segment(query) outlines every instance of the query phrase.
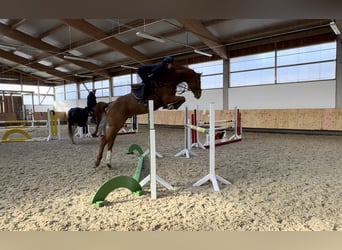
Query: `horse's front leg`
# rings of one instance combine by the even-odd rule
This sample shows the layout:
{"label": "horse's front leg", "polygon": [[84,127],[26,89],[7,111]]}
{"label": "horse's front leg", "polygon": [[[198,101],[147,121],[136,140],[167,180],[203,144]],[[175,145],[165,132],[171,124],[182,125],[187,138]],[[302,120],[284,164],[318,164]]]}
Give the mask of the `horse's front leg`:
{"label": "horse's front leg", "polygon": [[106,160],[107,166],[108,168],[112,168],[111,160],[112,156],[112,151],[113,145],[115,141],[117,135],[120,129],[123,125],[123,123],[121,127],[119,123],[117,126],[108,127],[107,131],[105,135],[107,137],[106,139],[108,143],[107,146],[107,153]]}
{"label": "horse's front leg", "polygon": [[169,109],[177,109],[185,102],[185,98],[182,96],[170,96],[166,98],[164,102],[165,104],[164,108]]}
{"label": "horse's front leg", "polygon": [[104,135],[102,138],[101,136],[99,147],[98,152],[95,163],[95,167],[98,167],[101,161],[103,154],[104,148],[106,144],[107,143],[106,138]]}
{"label": "horse's front leg", "polygon": [[108,142],[107,149],[106,164],[108,168],[112,168],[111,160],[112,158],[112,150],[113,146],[116,136],[116,134],[112,136]]}

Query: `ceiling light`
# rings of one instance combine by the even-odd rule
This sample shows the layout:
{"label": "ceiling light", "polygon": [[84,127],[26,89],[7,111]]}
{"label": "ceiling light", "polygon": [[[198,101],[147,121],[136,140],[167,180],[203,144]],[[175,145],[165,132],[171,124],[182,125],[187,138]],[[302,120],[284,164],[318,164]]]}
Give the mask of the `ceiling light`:
{"label": "ceiling light", "polygon": [[91,78],[91,80],[94,76],[89,75],[85,75],[75,74],[76,77],[85,78]]}
{"label": "ceiling light", "polygon": [[0,44],[0,48],[3,49],[14,50],[18,49],[16,47],[8,45]]}
{"label": "ceiling light", "polygon": [[60,66],[53,68],[64,73],[68,73],[69,71],[67,68]]}
{"label": "ceiling light", "polygon": [[138,31],[140,32],[136,32],[136,35],[139,37],[145,38],[151,40],[156,41],[162,43],[163,43],[166,41],[162,39],[154,36],[142,31]]}
{"label": "ceiling light", "polygon": [[32,60],[33,58],[33,56],[21,51],[15,51],[14,54],[18,56],[22,57],[26,59]]}
{"label": "ceiling light", "polygon": [[194,51],[195,53],[209,57],[212,57],[212,54],[208,53],[198,50],[195,49]]}
{"label": "ceiling light", "polygon": [[336,21],[333,21],[329,23],[329,24],[331,28],[334,32],[336,35],[340,35],[341,33],[335,22]]}
{"label": "ceiling light", "polygon": [[0,80],[11,81],[18,81],[18,79],[14,78],[0,77]]}
{"label": "ceiling light", "polygon": [[132,69],[136,70],[138,68],[136,67],[125,65],[121,65],[122,68]]}
{"label": "ceiling light", "polygon": [[74,56],[70,56],[66,55],[65,57],[64,55],[64,59],[75,60],[79,61],[88,62],[91,60],[87,58],[78,57]]}

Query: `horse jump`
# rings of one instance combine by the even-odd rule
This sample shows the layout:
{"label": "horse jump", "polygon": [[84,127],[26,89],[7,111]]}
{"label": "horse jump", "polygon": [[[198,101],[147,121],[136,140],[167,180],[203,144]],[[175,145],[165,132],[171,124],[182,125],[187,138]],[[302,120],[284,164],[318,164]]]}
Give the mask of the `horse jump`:
{"label": "horse jump", "polygon": [[150,174],[143,179],[139,182],[142,166],[145,155],[139,145],[134,144],[128,149],[129,153],[133,153],[134,150],[137,150],[139,155],[138,158],[138,165],[135,172],[133,178],[128,176],[117,176],[104,183],[97,191],[93,198],[92,203],[99,207],[104,206],[104,201],[108,194],[114,190],[118,188],[126,188],[139,195],[141,194],[143,186],[150,182],[150,190],[152,199],[157,199],[157,191],[156,187],[158,182],[162,185],[168,189],[174,189],[171,185],[163,179],[157,175],[156,170],[156,152],[155,133],[153,112],[154,108],[153,100],[149,100],[149,110],[148,114],[149,128],[149,148],[150,170]]}
{"label": "horse jump", "polygon": [[[41,141],[49,141],[54,138],[60,139],[61,137],[60,119],[56,116],[54,111],[48,110],[47,115],[48,113],[48,120],[34,120],[12,121],[0,121],[0,124],[5,124],[5,127],[6,131],[2,136],[0,142],[4,143],[5,142],[18,142]],[[28,132],[23,129],[26,128],[40,128],[44,127],[48,128],[48,135],[45,137],[32,137]],[[9,137],[14,134],[19,134],[23,137]],[[7,124],[18,124],[18,126],[12,125],[6,125]],[[26,126],[22,124],[31,124],[30,126]],[[45,124],[46,125],[40,125]]]}
{"label": "horse jump", "polygon": [[[202,133],[209,134],[210,141],[209,142],[209,174],[205,176],[192,185],[194,186],[199,186],[210,180],[212,183],[213,187],[215,191],[220,191],[217,180],[227,185],[232,184],[232,183],[225,179],[220,176],[216,175],[215,170],[215,114],[214,103],[210,103],[210,110],[209,116],[210,114],[209,123],[209,128],[210,129],[197,126],[194,125],[189,122],[185,123],[185,127]],[[187,156],[187,151],[191,151],[189,143],[189,137],[184,138],[188,147],[175,155],[176,156],[180,156],[185,155],[188,159],[190,154],[188,155]]]}
{"label": "horse jump", "polygon": [[[77,131],[76,129],[74,136],[76,137],[83,138],[88,138],[97,137],[105,134],[107,123],[106,125],[106,120],[105,116],[101,116],[101,117],[100,121],[96,120],[96,124],[95,129],[93,133],[91,133],[91,124],[89,124],[89,120],[86,126],[81,127],[77,127]],[[119,135],[134,134],[138,132],[138,127],[137,118],[134,114],[134,116],[128,119],[128,120],[120,130],[118,134]]]}
{"label": "horse jump", "polygon": [[[241,141],[242,139],[242,123],[241,114],[240,110],[236,107],[235,106],[234,113],[234,118],[229,120],[216,120],[215,123],[222,123],[226,124],[228,123],[232,123],[232,126],[228,127],[221,127],[215,128],[216,133],[215,134],[215,146],[219,146],[232,143]],[[193,130],[191,135],[192,143],[191,147],[192,146],[204,148],[208,148],[210,147],[209,143],[210,141],[209,134],[206,134],[206,141],[203,145],[199,140],[199,136],[198,131]],[[191,124],[196,126],[205,125],[209,124],[209,122],[202,122],[198,121],[198,114],[197,116],[198,111],[196,108],[191,116]],[[233,128],[234,132],[233,131],[233,135],[228,138],[226,136],[226,130],[230,128]]]}
{"label": "horse jump", "polygon": [[[176,96],[176,88],[179,83],[186,82],[189,90],[193,92],[195,98],[200,98],[201,94],[201,86],[200,75],[191,69],[182,66],[178,66],[173,70],[169,71],[157,82],[154,91],[150,93],[147,97],[148,100],[153,100],[154,104],[153,111],[161,107],[171,109],[178,109],[185,101],[185,97],[181,96]],[[143,114],[148,113],[148,108],[145,106],[139,103],[133,92],[126,95],[118,97],[116,100],[108,104],[105,114],[108,125],[105,135],[101,139],[95,163],[95,167],[99,166],[102,159],[104,148],[107,144],[107,155],[106,160],[108,168],[111,168],[111,157],[112,149],[115,139],[126,120],[134,115]]]}

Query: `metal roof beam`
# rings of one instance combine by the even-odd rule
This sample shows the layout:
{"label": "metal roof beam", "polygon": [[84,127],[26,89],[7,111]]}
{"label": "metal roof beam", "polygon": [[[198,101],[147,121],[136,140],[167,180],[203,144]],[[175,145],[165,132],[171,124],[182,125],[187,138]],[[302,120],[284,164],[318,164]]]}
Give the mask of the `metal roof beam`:
{"label": "metal roof beam", "polygon": [[130,46],[100,29],[83,19],[64,19],[63,21],[67,24],[91,37],[96,40],[100,42],[105,44],[110,47],[131,58],[136,61],[142,63],[150,60],[148,57],[142,53],[136,50]]}
{"label": "metal roof beam", "polygon": [[[47,53],[54,54],[54,56],[58,57],[64,60],[63,55],[64,51],[58,48],[26,34],[16,30],[12,30],[11,28],[6,25],[0,23],[0,34],[2,34],[13,39],[21,42],[35,48],[46,52]],[[100,67],[95,64],[88,62],[83,62],[71,60],[65,60],[71,62],[81,67],[91,71],[95,71],[96,73],[106,77],[110,77],[110,75],[107,70],[104,69]]]}
{"label": "metal roof beam", "polygon": [[74,82],[72,81],[76,82],[77,78],[69,76],[67,76],[63,73],[52,68],[32,61],[16,55],[2,50],[0,50],[0,57],[11,61],[24,66],[41,71],[43,71],[49,74],[63,79],[69,81]]}

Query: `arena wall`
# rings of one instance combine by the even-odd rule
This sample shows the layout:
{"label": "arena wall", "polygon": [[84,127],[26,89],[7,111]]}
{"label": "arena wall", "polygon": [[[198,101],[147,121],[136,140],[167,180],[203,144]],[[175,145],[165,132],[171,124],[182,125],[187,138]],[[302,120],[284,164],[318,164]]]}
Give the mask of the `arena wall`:
{"label": "arena wall", "polygon": [[[280,110],[272,109],[240,109],[242,116],[242,124],[243,128],[264,129],[279,129],[300,130],[323,131],[342,131],[342,109],[327,108],[329,109],[278,109]],[[155,112],[155,124],[164,125],[184,125],[184,111],[163,111],[159,110]],[[228,119],[233,118],[234,110],[216,110],[215,116],[217,120]],[[208,121],[208,110],[199,110],[199,119],[203,121]],[[147,124],[147,115],[139,115],[138,118],[139,124]]]}

